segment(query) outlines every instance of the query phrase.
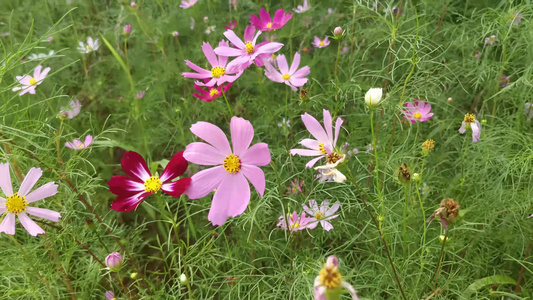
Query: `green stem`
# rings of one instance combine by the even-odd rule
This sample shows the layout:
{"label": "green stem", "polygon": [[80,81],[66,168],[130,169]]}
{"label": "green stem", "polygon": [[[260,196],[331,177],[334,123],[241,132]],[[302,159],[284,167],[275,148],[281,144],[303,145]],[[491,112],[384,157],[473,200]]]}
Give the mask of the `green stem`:
{"label": "green stem", "polygon": [[405,200],[403,216],[403,241],[404,253],[406,254],[408,253],[407,248],[407,212],[408,202],[409,190],[409,186],[407,182],[404,186],[404,194]]}
{"label": "green stem", "polygon": [[442,262],[444,255],[444,249],[447,242],[447,239],[449,231],[450,230],[446,229],[445,235],[443,240],[440,254],[436,272],[435,275],[435,280],[434,284],[433,289],[436,287],[440,273]]}
{"label": "green stem", "polygon": [[229,103],[225,94],[223,87],[221,87],[221,90],[227,106],[229,114],[230,114],[230,118],[234,115],[232,111]]}
{"label": "green stem", "polygon": [[340,55],[341,45],[341,40],[339,37],[338,41],[338,45],[337,54],[335,65],[334,74],[337,85],[339,84],[338,79],[337,71],[338,69],[338,64]]}
{"label": "green stem", "polygon": [[372,146],[374,150],[375,163],[375,167],[374,168],[373,173],[375,173],[375,177],[374,179],[376,187],[378,193],[378,197],[380,210],[381,214],[379,219],[378,217],[379,223],[379,227],[381,231],[382,225],[383,220],[384,222],[384,215],[385,215],[383,199],[381,191],[380,183],[379,178],[379,161],[376,143],[377,139],[374,128],[374,113],[373,115],[374,110],[372,108],[370,111],[371,130],[372,136]]}

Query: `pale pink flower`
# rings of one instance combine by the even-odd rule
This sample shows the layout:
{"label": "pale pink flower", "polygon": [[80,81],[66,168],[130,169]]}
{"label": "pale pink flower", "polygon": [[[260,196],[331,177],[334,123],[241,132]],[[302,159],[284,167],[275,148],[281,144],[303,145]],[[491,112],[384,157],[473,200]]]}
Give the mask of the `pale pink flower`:
{"label": "pale pink flower", "polygon": [[330,112],[324,109],[323,114],[324,127],[312,116],[306,113],[301,116],[303,123],[307,129],[315,139],[305,139],[298,143],[309,149],[291,149],[290,152],[293,155],[297,154],[304,156],[317,156],[307,163],[305,167],[313,167],[316,163],[316,162],[322,158],[326,158],[328,161],[328,156],[332,155],[337,156],[335,152],[335,148],[340,130],[343,121],[341,118],[337,118],[335,125],[335,133],[333,134],[332,118]]}
{"label": "pale pink flower", "polygon": [[85,138],[84,142],[82,142],[79,140],[75,139],[71,142],[66,142],[65,145],[67,147],[75,150],[79,150],[87,148],[93,142],[93,138],[91,135],[87,135]]}
{"label": "pale pink flower", "polygon": [[29,206],[32,203],[57,194],[58,189],[58,185],[53,182],[49,182],[30,193],[31,190],[42,175],[42,170],[39,168],[31,168],[21,184],[17,193],[13,193],[12,185],[8,163],[0,164],[0,187],[6,198],[0,197],[0,214],[7,213],[0,225],[0,231],[10,235],[15,235],[15,220],[17,216],[22,226],[33,236],[46,233],[42,228],[29,218],[28,214],[55,222],[58,222],[61,215],[57,212],[51,210]]}
{"label": "pale pink flower", "polygon": [[250,66],[258,55],[266,53],[271,54],[279,50],[284,44],[273,42],[256,45],[257,40],[262,31],[258,31],[256,35],[254,26],[250,25],[245,28],[244,35],[244,41],[237,37],[235,33],[231,30],[227,30],[224,34],[226,37],[236,48],[220,45],[214,50],[217,55],[221,55],[229,57],[233,57],[236,56],[236,58],[228,64],[227,69],[234,72],[244,70]]}
{"label": "pale pink flower", "polygon": [[298,91],[297,87],[303,86],[308,80],[308,79],[304,77],[310,74],[310,69],[307,65],[299,69],[298,69],[300,62],[300,54],[296,52],[292,63],[290,69],[289,69],[287,61],[284,55],[277,55],[277,66],[279,69],[279,71],[267,61],[265,64],[266,69],[265,74],[270,80],[277,82],[284,83],[290,87],[294,92]]}
{"label": "pale pink flower", "polygon": [[139,91],[136,95],[136,98],[139,99],[140,99],[144,98],[146,91],[144,90]]}
{"label": "pale pink flower", "polygon": [[181,3],[180,7],[183,9],[187,9],[193,6],[197,3],[197,0],[182,0]]}
{"label": "pale pink flower", "polygon": [[225,134],[219,127],[207,122],[198,122],[191,126],[191,132],[208,143],[198,142],[192,143],[187,146],[183,156],[190,162],[201,165],[216,165],[214,167],[203,170],[192,176],[190,185],[184,193],[191,199],[196,199],[204,197],[216,189],[207,219],[215,225],[223,225],[229,216],[235,217],[243,213],[250,201],[250,188],[248,182],[249,180],[262,198],[266,184],[264,172],[258,167],[268,165],[271,159],[267,143],[257,143],[250,147],[254,135],[254,131],[251,123],[243,118],[231,117],[230,128],[233,151]]}
{"label": "pale pink flower", "polygon": [[421,101],[420,103],[415,97],[415,102],[413,103],[408,102],[404,104],[405,108],[404,113],[405,118],[411,122],[411,123],[422,122],[428,121],[434,114],[430,112],[431,110],[431,106],[429,103]]}
{"label": "pale pink flower", "polygon": [[338,217],[340,215],[334,213],[340,208],[340,204],[336,203],[329,207],[329,201],[327,200],[323,201],[319,208],[316,200],[312,199],[309,202],[309,207],[304,204],[303,207],[304,211],[310,216],[314,217],[315,220],[308,224],[307,228],[313,229],[320,223],[324,230],[328,231],[334,228],[328,221]]}
{"label": "pale pink flower", "polygon": [[105,293],[105,297],[109,300],[116,300],[115,296],[113,291],[106,291]]}
{"label": "pale pink flower", "polygon": [[287,216],[280,216],[278,220],[280,221],[277,225],[277,226],[283,229],[291,231],[297,231],[301,230],[306,229],[308,224],[313,219],[308,218],[304,212],[302,212],[300,216],[296,211],[291,214],[287,214]]}
{"label": "pale pink flower", "polygon": [[299,193],[304,193],[303,190],[304,181],[299,179],[294,179],[296,180],[291,180],[291,187],[287,187],[287,191],[286,194],[289,194],[296,195]]}
{"label": "pale pink flower", "polygon": [[63,116],[69,118],[67,119],[72,119],[79,114],[82,106],[79,100],[75,99],[76,100],[71,100],[69,104],[68,110],[65,109],[68,109],[64,107],[60,107],[61,111],[63,112],[59,113]]}
{"label": "pale pink flower", "polygon": [[339,299],[340,295],[345,288],[349,292],[353,300],[357,300],[359,299],[353,286],[343,280],[340,271],[339,265],[339,261],[337,257],[332,255],[327,258],[327,260],[319,274],[321,274],[315,278],[314,284],[314,288],[315,300]]}
{"label": "pale pink flower", "polygon": [[330,44],[329,39],[327,36],[323,39],[320,39],[317,35],[316,37],[315,35],[314,40],[312,43],[313,46],[317,48],[322,48],[326,47]]}
{"label": "pale pink flower", "polygon": [[472,142],[477,142],[480,140],[481,130],[481,126],[480,122],[476,119],[474,115],[472,114],[467,113],[465,116],[464,120],[461,127],[458,131],[462,134],[468,129],[472,129]]}
{"label": "pale pink flower", "polygon": [[[229,70],[229,65],[227,66],[228,57],[223,55],[217,56],[210,44],[204,42],[202,46],[203,52],[210,64],[212,68],[211,70],[206,70],[187,60],[185,61],[187,65],[197,73],[193,73],[185,72],[181,75],[187,78],[200,79],[212,78],[206,84],[199,81],[195,81],[198,86],[206,86],[210,87],[216,84],[219,86],[226,82],[233,82],[242,75],[242,71],[236,70]],[[222,40],[219,44],[219,47],[228,47],[230,50],[228,41]],[[234,75],[228,75],[230,74],[236,74]]]}
{"label": "pale pink flower", "polygon": [[177,31],[173,31],[172,34],[174,37],[179,37],[179,32]]}
{"label": "pale pink flower", "polygon": [[308,2],[309,1],[305,0],[303,1],[303,5],[298,5],[296,9],[293,10],[297,13],[302,13],[308,11],[310,8],[309,4],[308,6]]}
{"label": "pale pink flower", "polygon": [[28,75],[20,76],[16,76],[16,80],[23,86],[18,86],[13,88],[12,91],[17,91],[21,90],[19,97],[27,93],[36,94],[36,86],[41,84],[51,69],[52,68],[48,67],[43,70],[41,65],[39,65],[34,69],[33,76]]}

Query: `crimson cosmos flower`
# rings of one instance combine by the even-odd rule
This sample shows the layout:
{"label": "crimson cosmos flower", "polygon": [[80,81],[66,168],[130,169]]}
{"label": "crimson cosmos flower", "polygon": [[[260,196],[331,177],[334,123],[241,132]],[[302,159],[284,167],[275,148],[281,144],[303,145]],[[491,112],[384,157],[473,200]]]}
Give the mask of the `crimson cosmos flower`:
{"label": "crimson cosmos flower", "polygon": [[164,170],[161,176],[153,176],[148,169],[146,162],[140,154],[133,151],[129,151],[124,153],[121,163],[123,170],[129,176],[119,175],[114,176],[106,183],[110,186],[110,191],[118,196],[112,203],[111,209],[121,212],[125,212],[135,209],[146,197],[155,193],[160,190],[174,197],[179,197],[185,190],[190,185],[191,179],[187,177],[171,182],[171,181],[184,173],[188,166],[188,162],[183,157],[183,150],[174,155]]}

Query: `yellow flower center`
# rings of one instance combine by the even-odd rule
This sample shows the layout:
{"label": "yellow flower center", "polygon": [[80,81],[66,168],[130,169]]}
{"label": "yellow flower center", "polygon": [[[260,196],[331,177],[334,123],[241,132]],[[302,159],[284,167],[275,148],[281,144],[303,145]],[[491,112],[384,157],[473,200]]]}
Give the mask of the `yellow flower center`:
{"label": "yellow flower center", "polygon": [[211,89],[210,90],[210,96],[213,97],[217,95],[219,95],[219,93],[217,89],[213,88]]}
{"label": "yellow flower center", "polygon": [[144,184],[145,188],[145,191],[150,193],[154,193],[160,190],[162,183],[158,176],[153,176],[146,180]]}
{"label": "yellow flower center", "polygon": [[14,195],[7,197],[5,204],[8,211],[17,215],[22,211],[26,211],[26,207],[29,203],[24,199],[26,198],[18,193],[15,193]]}
{"label": "yellow flower center", "polygon": [[423,116],[418,112],[416,112],[413,116],[414,118],[419,119]]}
{"label": "yellow flower center", "polygon": [[239,157],[233,154],[230,154],[224,159],[223,166],[225,170],[229,173],[237,173],[241,168],[241,162]]}
{"label": "yellow flower center", "polygon": [[270,29],[272,27],[272,23],[270,22],[268,23],[267,23],[266,27]]}
{"label": "yellow flower center", "polygon": [[464,122],[471,123],[475,121],[475,117],[474,114],[467,113],[464,118]]}
{"label": "yellow flower center", "polygon": [[301,225],[297,222],[290,225],[292,226],[289,227],[293,228],[297,228]]}
{"label": "yellow flower center", "polygon": [[272,60],[277,58],[277,55],[273,54],[272,53],[271,58]]}
{"label": "yellow flower center", "polygon": [[324,214],[320,213],[322,212],[317,212],[315,216],[316,219],[320,220],[324,218]]}
{"label": "yellow flower center", "polygon": [[78,148],[83,148],[84,146],[83,142],[82,144],[79,145]]}
{"label": "yellow flower center", "polygon": [[319,46],[324,46],[324,44],[325,46],[324,41],[320,41],[319,44]]}
{"label": "yellow flower center", "polygon": [[324,264],[324,268],[320,271],[319,275],[319,279],[321,283],[329,289],[334,289],[338,287],[341,283],[342,281],[342,277],[340,273],[339,272],[338,267],[335,267],[327,266],[327,264]]}
{"label": "yellow flower center", "polygon": [[319,151],[320,153],[325,155],[326,153],[327,155],[327,152],[324,147],[324,143],[319,143]]}
{"label": "yellow flower center", "polygon": [[281,77],[285,80],[289,80],[290,79],[290,75],[289,74],[285,74]]}
{"label": "yellow flower center", "polygon": [[38,81],[34,78],[32,76],[29,80],[30,85],[35,85],[37,82]]}
{"label": "yellow flower center", "polygon": [[92,50],[94,48],[92,46],[88,45],[87,48],[88,50]]}
{"label": "yellow flower center", "polygon": [[212,68],[212,76],[215,78],[219,78],[224,75],[225,75],[225,69],[222,67],[218,67],[220,66]]}
{"label": "yellow flower center", "polygon": [[434,141],[435,140],[430,139],[428,140],[426,140],[422,145],[422,149],[428,151],[429,151],[433,149],[435,144]]}
{"label": "yellow flower center", "polygon": [[255,48],[253,44],[251,43],[253,42],[246,42],[245,44],[246,48],[246,52],[249,54],[252,54],[255,50]]}

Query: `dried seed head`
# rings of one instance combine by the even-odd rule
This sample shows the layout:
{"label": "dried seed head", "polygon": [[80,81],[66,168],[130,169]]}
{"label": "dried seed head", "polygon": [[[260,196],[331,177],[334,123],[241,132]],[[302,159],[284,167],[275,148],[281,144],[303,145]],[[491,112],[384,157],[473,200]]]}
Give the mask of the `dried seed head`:
{"label": "dried seed head", "polygon": [[398,168],[398,178],[400,182],[408,182],[411,178],[411,174],[409,169],[406,163],[403,164],[403,165]]}
{"label": "dried seed head", "polygon": [[441,208],[440,215],[442,218],[448,222],[452,222],[458,217],[460,206],[460,204],[454,200],[450,198],[446,198],[441,201]]}

